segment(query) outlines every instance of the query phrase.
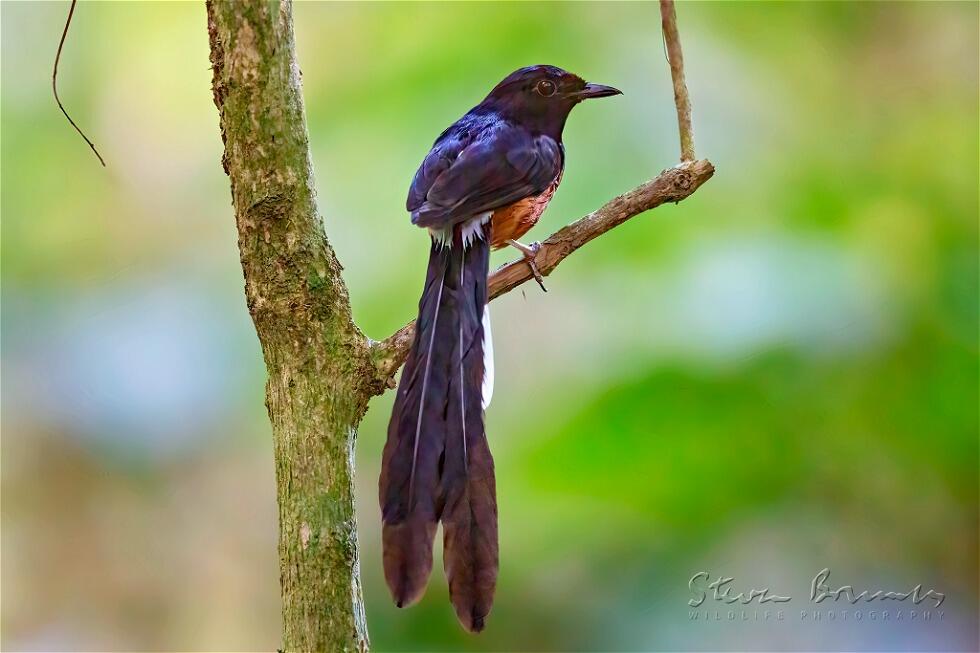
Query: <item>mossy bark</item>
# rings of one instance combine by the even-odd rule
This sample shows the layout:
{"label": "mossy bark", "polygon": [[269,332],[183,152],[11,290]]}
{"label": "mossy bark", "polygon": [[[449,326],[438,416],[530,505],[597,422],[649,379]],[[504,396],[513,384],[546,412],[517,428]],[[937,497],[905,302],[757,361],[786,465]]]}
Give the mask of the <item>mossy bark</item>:
{"label": "mossy bark", "polygon": [[326,238],[316,206],[299,70],[295,57],[290,3],[260,0],[208,1],[207,8],[214,90],[225,148],[222,162],[231,182],[247,304],[258,334],[268,372],[266,401],[274,438],[280,529],[279,547],[283,604],[284,648],[289,651],[366,651],[368,642],[361,592],[353,497],[353,449],[357,428],[369,398],[378,392],[368,341],[353,323],[340,265]]}

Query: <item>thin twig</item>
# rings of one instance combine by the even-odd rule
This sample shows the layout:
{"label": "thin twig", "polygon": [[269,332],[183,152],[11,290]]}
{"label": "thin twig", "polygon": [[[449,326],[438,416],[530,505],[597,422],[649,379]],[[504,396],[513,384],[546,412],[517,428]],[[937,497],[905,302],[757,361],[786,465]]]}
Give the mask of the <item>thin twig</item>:
{"label": "thin twig", "polygon": [[693,132],[690,101],[684,73],[683,55],[676,22],[676,14],[674,0],[660,0],[660,5],[662,20],[662,29],[667,48],[670,67],[673,84],[674,97],[678,120],[682,162],[695,160]]}
{"label": "thin twig", "polygon": [[73,15],[77,0],[72,0],[63,32],[58,46],[52,76],[52,87],[54,96],[59,107],[62,112],[72,126],[90,147],[104,168],[106,165],[104,160],[92,142],[77,125],[65,109],[58,95],[57,82],[58,67],[63,47]]}

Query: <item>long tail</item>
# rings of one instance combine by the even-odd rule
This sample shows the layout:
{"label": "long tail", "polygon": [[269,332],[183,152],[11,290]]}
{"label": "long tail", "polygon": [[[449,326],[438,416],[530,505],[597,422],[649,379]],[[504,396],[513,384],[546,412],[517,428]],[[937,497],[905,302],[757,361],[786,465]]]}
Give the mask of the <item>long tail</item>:
{"label": "long tail", "polygon": [[423,594],[432,565],[432,547],[437,521],[442,519],[444,534],[444,561],[451,599],[460,622],[468,630],[481,631],[492,604],[498,568],[497,515],[493,461],[484,431],[484,389],[488,371],[483,354],[489,350],[489,331],[484,328],[490,246],[478,225],[472,241],[466,244],[457,225],[449,247],[433,240],[425,287],[420,302],[415,338],[401,376],[388,431],[380,480],[380,498],[383,517],[383,552],[385,577],[398,607],[414,604]]}

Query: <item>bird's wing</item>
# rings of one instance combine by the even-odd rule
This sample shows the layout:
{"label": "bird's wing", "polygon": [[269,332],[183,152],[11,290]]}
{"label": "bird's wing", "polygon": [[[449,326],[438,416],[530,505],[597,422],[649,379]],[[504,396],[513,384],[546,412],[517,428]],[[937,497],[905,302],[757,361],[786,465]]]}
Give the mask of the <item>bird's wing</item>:
{"label": "bird's wing", "polygon": [[406,205],[407,210],[412,214],[416,211],[425,203],[427,193],[434,183],[453,163],[463,150],[473,142],[473,132],[465,127],[462,120],[447,128],[437,139],[418,169],[410,187]]}
{"label": "bird's wing", "polygon": [[469,140],[451,138],[442,148],[439,141],[422,165],[411,188],[408,205],[414,224],[425,227],[446,227],[478,214],[504,206],[523,198],[544,192],[560,172],[562,164],[561,146],[549,136],[534,135],[524,129],[503,123]]}

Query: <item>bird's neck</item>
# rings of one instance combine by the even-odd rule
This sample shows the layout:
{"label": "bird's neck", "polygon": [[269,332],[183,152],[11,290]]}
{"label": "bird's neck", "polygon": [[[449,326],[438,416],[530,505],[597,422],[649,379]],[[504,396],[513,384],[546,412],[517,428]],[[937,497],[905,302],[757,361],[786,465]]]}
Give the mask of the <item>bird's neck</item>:
{"label": "bird's neck", "polygon": [[530,111],[523,107],[502,103],[484,102],[475,110],[483,112],[496,114],[502,120],[522,127],[533,133],[549,136],[557,142],[561,144],[563,130],[568,116],[568,112],[558,113],[545,113]]}

